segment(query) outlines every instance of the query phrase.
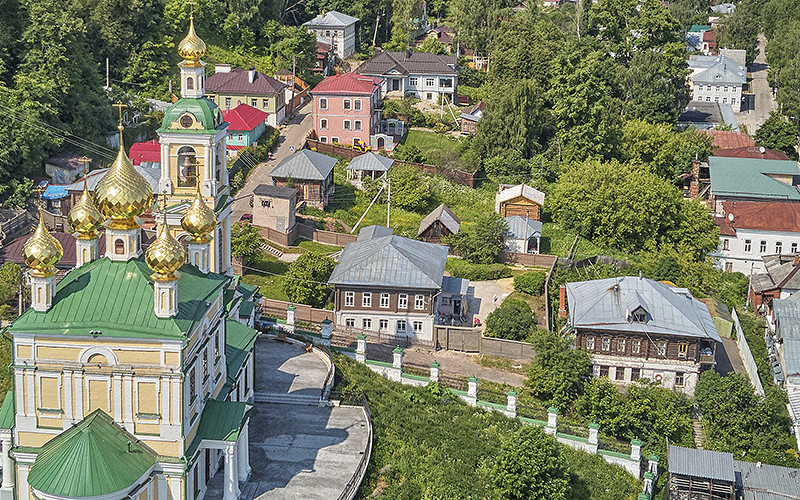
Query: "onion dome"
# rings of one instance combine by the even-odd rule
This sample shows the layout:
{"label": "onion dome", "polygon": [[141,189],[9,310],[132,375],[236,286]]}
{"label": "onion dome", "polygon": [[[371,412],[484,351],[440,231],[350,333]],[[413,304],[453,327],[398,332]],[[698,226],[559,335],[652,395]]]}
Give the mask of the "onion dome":
{"label": "onion dome", "polygon": [[190,14],[190,25],[188,34],[178,45],[178,55],[183,58],[187,66],[199,66],[201,57],[206,53],[206,45],[203,40],[198,37],[195,31],[193,21],[193,14]]}
{"label": "onion dome", "polygon": [[32,275],[43,277],[55,274],[54,266],[59,262],[63,255],[63,248],[59,241],[48,232],[42,217],[40,209],[39,223],[34,233],[28,240],[24,246],[22,252],[22,256],[26,264],[32,271]]}
{"label": "onion dome", "polygon": [[111,219],[110,228],[115,229],[132,229],[139,226],[133,219],[151,208],[152,202],[152,189],[149,183],[135,168],[125,152],[122,137],[122,127],[120,124],[120,145],[118,155],[106,174],[97,185],[94,192],[95,205],[103,216]]}
{"label": "onion dome", "polygon": [[193,237],[192,242],[199,243],[203,243],[211,240],[207,235],[215,230],[217,223],[217,219],[214,211],[210,209],[203,199],[198,185],[197,193],[191,205],[183,215],[181,221],[182,228]]}
{"label": "onion dome", "polygon": [[186,259],[185,251],[182,246],[171,234],[168,229],[166,224],[161,224],[158,236],[150,245],[145,254],[145,260],[147,264],[154,272],[153,278],[157,280],[167,280],[176,279],[175,272],[185,263]]}
{"label": "onion dome", "polygon": [[68,213],[68,221],[73,230],[79,233],[78,239],[93,239],[98,237],[97,229],[101,226],[104,221],[104,217],[97,209],[92,197],[88,191],[86,180],[84,178],[84,188],[81,197]]}

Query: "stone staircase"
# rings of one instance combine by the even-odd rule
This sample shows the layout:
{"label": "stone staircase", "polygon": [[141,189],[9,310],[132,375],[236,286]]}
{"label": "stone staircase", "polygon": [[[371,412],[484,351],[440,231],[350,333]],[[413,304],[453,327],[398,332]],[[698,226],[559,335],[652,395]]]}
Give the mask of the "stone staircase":
{"label": "stone staircase", "polygon": [[263,242],[260,248],[266,252],[271,254],[279,258],[283,255],[283,252]]}
{"label": "stone staircase", "polygon": [[296,395],[289,393],[281,393],[255,392],[254,397],[254,401],[258,403],[268,403],[289,404],[311,406],[317,406],[321,404],[320,395]]}
{"label": "stone staircase", "polygon": [[697,449],[703,449],[703,446],[705,439],[704,431],[703,431],[700,419],[693,415],[692,422],[694,441]]}

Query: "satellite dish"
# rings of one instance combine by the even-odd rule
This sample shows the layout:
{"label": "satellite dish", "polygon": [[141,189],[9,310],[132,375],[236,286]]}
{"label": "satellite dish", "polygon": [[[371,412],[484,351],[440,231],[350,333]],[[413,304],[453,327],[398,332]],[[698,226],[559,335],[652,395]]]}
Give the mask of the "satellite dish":
{"label": "satellite dish", "polygon": [[732,223],[734,220],[734,215],[733,213],[729,213],[728,216],[728,220]]}
{"label": "satellite dish", "polygon": [[759,149],[759,150],[761,154],[765,154],[766,150],[766,148],[762,146]]}

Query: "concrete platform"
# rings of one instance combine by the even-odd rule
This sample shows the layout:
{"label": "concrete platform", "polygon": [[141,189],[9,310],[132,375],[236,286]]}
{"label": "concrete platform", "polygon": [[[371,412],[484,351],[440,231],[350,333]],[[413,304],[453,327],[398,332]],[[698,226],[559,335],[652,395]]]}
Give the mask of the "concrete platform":
{"label": "concrete platform", "polygon": [[303,346],[279,341],[268,337],[260,336],[255,345],[255,355],[254,380],[256,393],[278,394],[292,396],[310,396],[319,397],[329,371],[328,365],[319,357],[313,353],[306,352]]}

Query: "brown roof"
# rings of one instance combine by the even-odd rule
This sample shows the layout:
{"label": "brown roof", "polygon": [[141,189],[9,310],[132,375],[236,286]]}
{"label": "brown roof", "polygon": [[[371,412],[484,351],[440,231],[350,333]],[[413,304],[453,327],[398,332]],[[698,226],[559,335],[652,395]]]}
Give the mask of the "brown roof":
{"label": "brown roof", "polygon": [[712,136],[712,147],[718,149],[726,149],[744,147],[751,147],[755,146],[754,140],[748,135],[740,132],[732,131],[710,130],[698,130],[698,132]]}
{"label": "brown roof", "polygon": [[[75,267],[76,263],[76,249],[75,238],[72,234],[63,232],[50,232],[62,245],[64,254],[62,258],[56,266],[58,269],[70,269]],[[29,234],[16,239],[4,247],[0,249],[0,262],[14,262],[24,267],[25,265],[22,255],[22,249],[32,234]],[[145,249],[155,238],[155,233],[152,231],[142,230],[142,248]],[[98,244],[99,255],[103,256],[105,252],[105,237],[101,234]]]}
{"label": "brown roof", "polygon": [[753,146],[748,147],[738,147],[723,149],[716,149],[712,150],[712,155],[715,156],[727,157],[776,160],[789,160],[790,158],[785,154],[783,152],[761,147]]}
{"label": "brown roof", "polygon": [[[720,234],[734,236],[736,229],[748,229],[770,231],[800,232],[800,203],[792,202],[729,201],[723,201],[722,205],[724,212],[724,217],[715,217],[714,222],[720,229]],[[730,214],[734,214],[731,222]]]}
{"label": "brown roof", "polygon": [[424,52],[396,52],[386,51],[376,55],[360,65],[355,72],[365,75],[382,75],[389,74],[393,70],[402,75],[414,74],[435,75],[456,75],[457,71],[453,68],[457,63],[456,56],[440,55]]}
{"label": "brown roof", "polygon": [[225,92],[250,95],[272,95],[282,92],[285,87],[285,85],[277,80],[260,72],[256,71],[254,81],[250,84],[249,79],[248,70],[237,68],[229,72],[217,73],[208,77],[205,84],[207,90],[214,93]]}

